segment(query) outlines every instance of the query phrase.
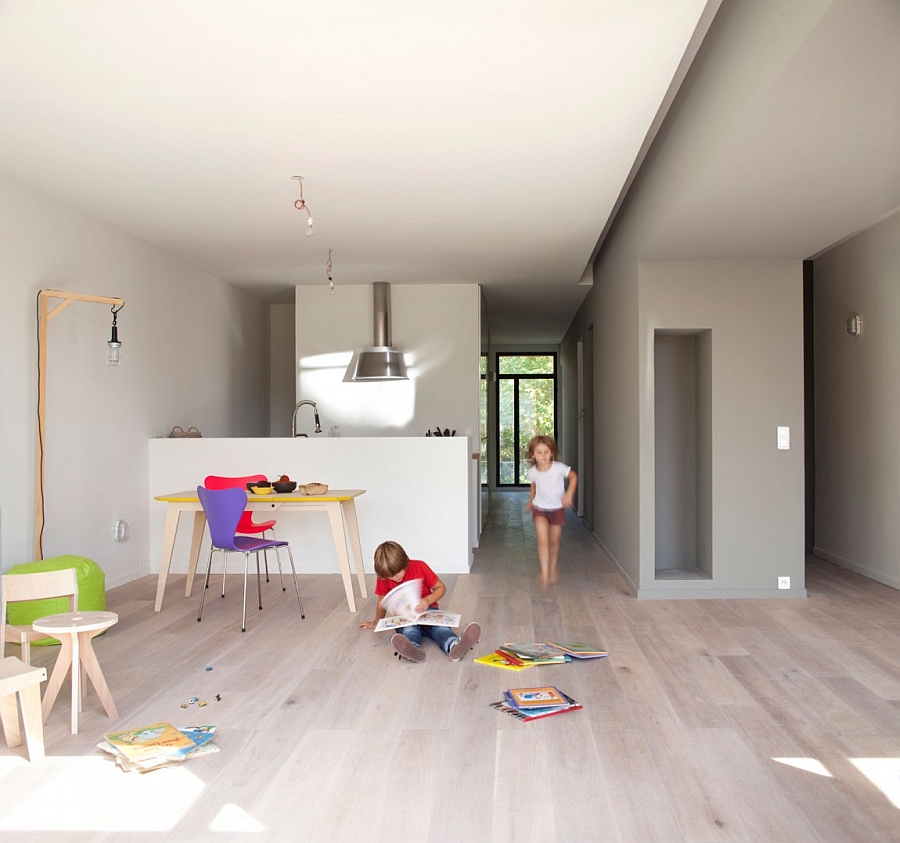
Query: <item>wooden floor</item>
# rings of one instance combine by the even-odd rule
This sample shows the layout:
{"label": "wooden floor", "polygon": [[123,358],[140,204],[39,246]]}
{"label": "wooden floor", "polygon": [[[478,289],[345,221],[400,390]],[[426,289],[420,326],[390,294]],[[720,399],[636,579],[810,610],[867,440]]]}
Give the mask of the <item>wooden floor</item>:
{"label": "wooden floor", "polygon": [[[197,624],[197,598],[183,598],[183,578],[171,578],[162,613],[152,612],[156,581],[151,576],[110,591],[107,605],[121,621],[94,644],[121,715],[108,720],[93,692],[85,702],[80,735],[70,736],[67,684],[49,717],[46,761],[28,765],[20,751],[0,747],[0,834],[12,843],[35,841],[368,841],[459,843],[546,841],[624,841],[638,843],[689,841],[900,841],[900,593],[819,560],[807,561],[808,600],[637,601],[574,516],[564,530],[560,583],[546,594],[539,590],[533,526],[524,518],[522,493],[496,493],[472,574],[448,576],[444,606],[484,625],[478,656],[506,641],[582,640],[606,645],[610,658],[514,672],[450,661],[429,642],[422,666],[394,659],[387,635],[358,630],[357,621],[374,613],[374,598],[364,602],[359,616],[349,614],[338,574],[300,577],[307,618],[301,621],[293,592],[282,593],[275,580],[264,585],[264,611],[251,610],[246,634],[240,633],[240,578],[231,578],[225,601],[213,594]],[[143,775],[122,773],[95,747],[103,732],[159,721],[218,724],[220,753]],[[525,725],[488,708],[508,686],[554,683],[584,704],[583,711]],[[52,666],[56,648],[39,648],[32,661]],[[208,705],[183,708],[194,695]]]}

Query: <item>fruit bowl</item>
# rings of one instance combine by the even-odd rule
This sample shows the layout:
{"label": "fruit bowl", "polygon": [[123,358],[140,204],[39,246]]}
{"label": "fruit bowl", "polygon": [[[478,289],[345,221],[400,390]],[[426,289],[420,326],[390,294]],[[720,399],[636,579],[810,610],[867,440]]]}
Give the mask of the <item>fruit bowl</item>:
{"label": "fruit bowl", "polygon": [[271,483],[268,481],[251,481],[246,483],[246,487],[249,491],[253,491],[254,487],[270,487]]}
{"label": "fruit bowl", "polygon": [[260,495],[268,495],[273,493],[273,489],[271,485],[261,486],[263,485],[254,485],[249,489],[253,494]]}
{"label": "fruit bowl", "polygon": [[277,493],[288,493],[293,492],[296,488],[298,484],[294,481],[278,481],[273,483],[273,487]]}

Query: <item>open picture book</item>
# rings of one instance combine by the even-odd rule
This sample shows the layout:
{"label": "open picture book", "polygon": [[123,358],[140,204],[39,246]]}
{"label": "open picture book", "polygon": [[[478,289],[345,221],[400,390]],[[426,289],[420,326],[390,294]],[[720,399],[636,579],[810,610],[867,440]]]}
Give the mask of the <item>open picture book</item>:
{"label": "open picture book", "polygon": [[432,609],[418,614],[416,608],[421,599],[422,579],[415,579],[400,584],[381,598],[387,616],[381,619],[374,628],[375,632],[385,631],[418,624],[436,626],[459,627],[461,615]]}

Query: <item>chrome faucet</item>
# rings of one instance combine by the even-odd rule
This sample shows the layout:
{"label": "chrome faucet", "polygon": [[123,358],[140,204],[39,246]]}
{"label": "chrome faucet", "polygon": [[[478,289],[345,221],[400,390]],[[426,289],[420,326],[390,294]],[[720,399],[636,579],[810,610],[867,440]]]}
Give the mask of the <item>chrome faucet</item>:
{"label": "chrome faucet", "polygon": [[311,405],[313,409],[316,427],[314,432],[318,434],[322,432],[319,416],[316,403],[311,400],[304,399],[298,402],[293,410],[292,421],[292,439],[299,436],[308,437],[306,433],[297,434],[296,429],[297,415],[300,408],[304,405]]}

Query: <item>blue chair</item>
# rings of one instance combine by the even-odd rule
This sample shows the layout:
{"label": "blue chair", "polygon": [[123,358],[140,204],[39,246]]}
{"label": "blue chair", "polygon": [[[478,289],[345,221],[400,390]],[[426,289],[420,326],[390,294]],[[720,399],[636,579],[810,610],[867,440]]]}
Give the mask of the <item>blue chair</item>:
{"label": "blue chair", "polygon": [[238,525],[247,503],[247,492],[241,488],[210,489],[198,485],[197,493],[207,519],[212,542],[197,620],[201,621],[203,604],[208,587],[213,553],[218,551],[224,554],[227,567],[227,553],[243,553],[245,558],[242,624],[242,632],[246,631],[246,610],[247,582],[250,554],[256,554],[257,581],[259,609],[262,610],[259,556],[260,550],[286,548],[289,554],[291,568],[302,618],[305,618],[291,550],[288,542],[260,539],[236,534]]}

